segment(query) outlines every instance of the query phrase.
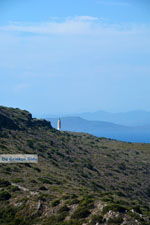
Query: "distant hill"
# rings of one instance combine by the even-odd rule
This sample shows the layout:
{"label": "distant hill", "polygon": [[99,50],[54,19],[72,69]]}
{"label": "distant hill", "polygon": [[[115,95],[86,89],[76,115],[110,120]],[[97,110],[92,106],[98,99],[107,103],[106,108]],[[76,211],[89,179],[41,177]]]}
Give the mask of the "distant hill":
{"label": "distant hill", "polygon": [[85,119],[90,120],[97,120],[110,122],[127,126],[140,126],[149,124],[150,126],[150,112],[142,111],[132,111],[120,113],[110,113],[103,111],[96,111],[98,112],[89,113],[85,113],[79,114],[79,116]]}
{"label": "distant hill", "polygon": [[[150,141],[150,127],[149,125],[145,126],[134,127],[124,126],[108,122],[100,121],[92,121],[86,120],[80,117],[63,117],[62,119],[61,117],[62,123],[62,130],[80,132],[85,132],[100,137],[105,137],[124,141],[133,142],[144,142],[149,143]],[[57,128],[57,118],[49,118],[47,119],[51,121],[53,127]]]}
{"label": "distant hill", "polygon": [[[122,125],[125,126],[132,126],[130,127],[150,125],[150,112],[139,110],[135,111],[133,111],[118,113],[113,113],[102,111],[92,112],[88,112],[76,114],[67,114],[62,117],[80,117],[87,120],[94,121],[100,121],[109,122]],[[43,117],[48,118],[55,118],[59,116],[53,115],[54,116],[46,115]]]}
{"label": "distant hill", "polygon": [[[2,107],[0,107],[0,154],[37,154],[40,161],[36,164],[4,164],[0,163],[0,224],[3,225],[100,225],[112,225],[116,224],[121,225],[150,225],[150,218],[149,214],[150,210],[150,144],[140,144],[121,142],[104,138],[98,138],[89,134],[81,133],[58,131],[52,127],[49,121],[33,119],[30,113],[24,110]],[[118,125],[100,122],[99,125],[106,129],[110,127],[119,129]],[[80,121],[80,125],[86,125],[87,121],[85,121],[80,118],[74,118],[75,122]],[[91,121],[91,127],[95,124]]]}
{"label": "distant hill", "polygon": [[[88,129],[92,131],[96,131],[97,128],[99,130],[100,128],[105,129],[124,129],[128,127],[123,126],[108,122],[98,121],[92,121],[86,120],[80,117],[64,117],[62,118],[61,119],[63,127],[64,130],[77,131],[83,131],[87,132]],[[56,127],[58,118],[46,118],[51,121],[52,125],[52,126]]]}

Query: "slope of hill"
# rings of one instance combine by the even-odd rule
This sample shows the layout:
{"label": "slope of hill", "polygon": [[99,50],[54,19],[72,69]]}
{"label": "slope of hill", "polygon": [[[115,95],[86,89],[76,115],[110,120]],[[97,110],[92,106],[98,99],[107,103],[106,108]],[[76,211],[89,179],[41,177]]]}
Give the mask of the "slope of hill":
{"label": "slope of hill", "polygon": [[149,225],[150,199],[150,144],[139,144],[120,142],[113,140],[102,138],[98,138],[84,133],[64,132],[60,132],[52,128],[49,121],[34,120],[29,112],[15,109],[0,107],[0,154],[15,154],[19,153],[26,154],[34,153],[39,155],[39,164],[0,164],[0,225],[78,225],[123,224],[132,225],[142,224]]}
{"label": "slope of hill", "polygon": [[[123,126],[116,124],[108,122],[100,121],[92,121],[86,120],[80,117],[63,117],[62,119],[61,117],[62,123],[62,129],[67,131],[84,132],[100,137],[105,137],[119,140],[123,141],[134,142],[141,142],[150,143],[150,135],[149,137],[150,131],[150,126],[132,127]],[[49,118],[47,119],[51,121],[53,127],[57,128],[57,118]]]}

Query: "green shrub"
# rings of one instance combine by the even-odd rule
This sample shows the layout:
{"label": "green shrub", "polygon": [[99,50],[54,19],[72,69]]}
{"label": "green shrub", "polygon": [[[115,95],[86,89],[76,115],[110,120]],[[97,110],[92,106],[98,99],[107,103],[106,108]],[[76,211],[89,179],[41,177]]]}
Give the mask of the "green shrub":
{"label": "green shrub", "polygon": [[83,206],[79,206],[76,211],[75,211],[71,217],[71,218],[75,219],[79,219],[88,217],[90,213],[90,211],[86,208],[88,207]]}
{"label": "green shrub", "polygon": [[39,193],[38,198],[38,200],[41,200],[45,202],[47,201],[51,201],[53,198],[54,197],[50,194],[46,193]]}
{"label": "green shrub", "polygon": [[34,148],[34,141],[32,140],[27,140],[27,144],[30,148]]}
{"label": "green shrub", "polygon": [[143,217],[142,219],[139,214],[135,212],[129,211],[128,214],[129,215],[133,218],[139,221],[143,221]]}
{"label": "green shrub", "polygon": [[58,211],[59,213],[66,212],[67,212],[71,209],[66,205],[62,206]]}
{"label": "green shrub", "polygon": [[98,223],[99,224],[103,222],[103,217],[100,215],[92,215],[90,225],[94,225]]}
{"label": "green shrub", "polygon": [[142,214],[142,211],[140,206],[138,205],[133,207],[134,211],[140,214]]}
{"label": "green shrub", "polygon": [[116,217],[110,218],[109,217],[108,224],[120,224],[118,225],[122,224],[123,220],[124,219],[120,216]]}
{"label": "green shrub", "polygon": [[103,209],[103,214],[105,214],[109,211],[111,210],[116,212],[125,213],[125,211],[128,209],[124,206],[122,206],[118,204],[112,204],[105,206]]}
{"label": "green shrub", "polygon": [[90,209],[94,207],[94,201],[93,196],[87,196],[83,197],[83,199],[81,201],[79,205],[81,206],[85,206],[86,208]]}
{"label": "green shrub", "polygon": [[11,168],[7,166],[8,167],[3,168],[5,174],[10,174],[12,172],[12,168]]}
{"label": "green shrub", "polygon": [[9,190],[12,192],[20,191],[20,189],[16,186],[10,186]]}
{"label": "green shrub", "polygon": [[9,207],[6,203],[5,205],[1,205],[0,210],[0,224],[10,224],[8,223],[12,222],[12,225],[15,217],[16,212],[14,208],[10,206]]}
{"label": "green shrub", "polygon": [[41,186],[40,188],[39,186],[39,190],[43,191],[47,191],[48,190],[45,186]]}
{"label": "green shrub", "polygon": [[60,200],[58,199],[54,200],[53,200],[51,204],[52,206],[53,207],[54,207],[60,204]]}
{"label": "green shrub", "polygon": [[41,172],[41,169],[37,167],[34,167],[32,168],[38,172]]}
{"label": "green shrub", "polygon": [[71,199],[69,200],[73,199],[76,199],[78,196],[75,194],[66,194],[62,196],[62,199],[66,200],[69,199],[67,200]]}
{"label": "green shrub", "polygon": [[21,178],[14,178],[12,181],[15,183],[20,183],[25,181]]}
{"label": "green shrub", "polygon": [[44,184],[52,184],[52,182],[47,178],[38,178],[38,180],[42,182]]}
{"label": "green shrub", "polygon": [[6,180],[0,179],[0,187],[6,187],[10,185],[12,184],[10,182]]}
{"label": "green shrub", "polygon": [[67,200],[66,203],[70,205],[77,204],[79,203],[79,200],[77,199],[69,199],[71,200]]}
{"label": "green shrub", "polygon": [[64,224],[65,225],[65,223],[61,222],[65,219],[66,215],[66,213],[61,213],[63,214],[54,215],[48,218],[46,222],[45,221],[43,225],[63,225]]}
{"label": "green shrub", "polygon": [[0,201],[7,200],[9,200],[11,198],[11,194],[7,191],[1,190],[0,193]]}

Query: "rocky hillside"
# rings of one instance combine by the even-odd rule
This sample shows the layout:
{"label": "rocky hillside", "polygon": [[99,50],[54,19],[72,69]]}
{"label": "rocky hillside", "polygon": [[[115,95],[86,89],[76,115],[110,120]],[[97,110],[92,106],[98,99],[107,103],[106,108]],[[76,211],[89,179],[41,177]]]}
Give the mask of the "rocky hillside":
{"label": "rocky hillside", "polygon": [[15,154],[19,153],[24,154],[38,154],[39,158],[38,164],[0,164],[0,225],[95,225],[120,224],[124,225],[149,224],[150,208],[150,144],[139,144],[120,142],[111,139],[99,138],[86,134],[82,133],[60,132],[52,128],[50,122],[43,120],[34,120],[29,112],[5,107],[0,107],[0,154]]}

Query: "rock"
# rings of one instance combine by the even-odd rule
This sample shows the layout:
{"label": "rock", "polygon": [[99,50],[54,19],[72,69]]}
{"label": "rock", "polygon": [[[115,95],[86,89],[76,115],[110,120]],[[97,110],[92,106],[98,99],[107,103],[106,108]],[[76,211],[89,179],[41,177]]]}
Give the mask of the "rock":
{"label": "rock", "polygon": [[16,109],[12,108],[2,107],[1,105],[0,110],[0,129],[6,128],[5,129],[21,130],[25,130],[29,128],[35,128],[42,127],[48,129],[52,129],[51,123],[49,121],[45,120],[36,119],[32,118],[32,114],[25,110]]}

